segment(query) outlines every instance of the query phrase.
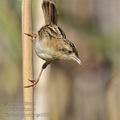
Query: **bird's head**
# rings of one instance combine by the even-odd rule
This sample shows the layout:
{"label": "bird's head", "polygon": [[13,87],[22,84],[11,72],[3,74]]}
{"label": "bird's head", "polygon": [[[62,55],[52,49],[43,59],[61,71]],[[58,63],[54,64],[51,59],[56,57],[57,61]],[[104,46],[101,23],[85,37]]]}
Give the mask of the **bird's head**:
{"label": "bird's head", "polygon": [[74,60],[75,61],[80,64],[81,64],[81,61],[79,57],[78,52],[76,48],[72,42],[68,40],[65,40],[61,48],[59,49],[62,55],[62,57],[61,55],[62,59]]}

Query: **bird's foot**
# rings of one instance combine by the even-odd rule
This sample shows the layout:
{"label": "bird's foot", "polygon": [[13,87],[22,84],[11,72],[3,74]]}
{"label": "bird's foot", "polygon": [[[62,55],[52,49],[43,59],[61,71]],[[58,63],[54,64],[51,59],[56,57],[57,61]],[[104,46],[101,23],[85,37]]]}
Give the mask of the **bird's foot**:
{"label": "bird's foot", "polygon": [[32,38],[32,40],[35,40],[37,37],[37,33],[33,32],[31,34],[27,33],[23,33],[26,35]]}
{"label": "bird's foot", "polygon": [[24,88],[28,88],[32,87],[35,88],[38,82],[38,80],[33,80],[35,79],[32,80],[28,79],[31,83],[32,81],[32,84],[27,86],[24,86]]}
{"label": "bird's foot", "polygon": [[29,79],[28,79],[30,82],[34,84],[36,81],[37,80],[31,79],[33,80]]}
{"label": "bird's foot", "polygon": [[24,88],[31,88],[29,87],[35,88],[35,85],[34,84],[30,84],[32,85],[24,86]]}

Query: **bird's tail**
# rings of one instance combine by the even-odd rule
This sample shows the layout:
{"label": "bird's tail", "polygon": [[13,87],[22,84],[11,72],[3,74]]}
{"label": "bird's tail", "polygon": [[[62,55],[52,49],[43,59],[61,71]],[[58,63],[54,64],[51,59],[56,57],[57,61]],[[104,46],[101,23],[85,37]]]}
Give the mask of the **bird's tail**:
{"label": "bird's tail", "polygon": [[57,10],[56,5],[54,0],[43,0],[43,2],[42,7],[45,20],[45,23],[46,25],[51,24],[57,24]]}

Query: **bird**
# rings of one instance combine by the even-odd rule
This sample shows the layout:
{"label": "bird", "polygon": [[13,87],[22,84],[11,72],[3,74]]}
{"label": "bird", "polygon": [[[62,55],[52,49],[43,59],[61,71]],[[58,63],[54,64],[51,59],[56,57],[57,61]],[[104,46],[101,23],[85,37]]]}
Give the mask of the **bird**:
{"label": "bird", "polygon": [[59,27],[58,22],[58,14],[56,6],[56,2],[53,0],[43,0],[42,7],[44,17],[45,21],[45,25],[42,27],[41,27],[39,31],[31,33],[32,34],[26,33],[24,34],[33,38],[32,39],[34,43],[34,48],[37,55],[39,57],[45,61],[45,63],[43,64],[39,74],[36,80],[28,80],[33,83],[32,84],[27,86],[25,86],[25,88],[34,87],[36,86],[40,79],[42,73],[45,68],[51,63],[58,60],[73,60],[81,64],[81,61],[79,57],[77,49],[73,43],[67,38],[65,32]]}

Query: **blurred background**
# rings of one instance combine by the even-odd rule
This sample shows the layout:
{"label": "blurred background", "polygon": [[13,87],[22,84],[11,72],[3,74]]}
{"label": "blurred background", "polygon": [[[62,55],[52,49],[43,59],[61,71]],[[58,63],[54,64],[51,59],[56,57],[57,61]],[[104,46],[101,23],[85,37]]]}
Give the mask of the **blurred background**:
{"label": "blurred background", "polygon": [[[71,61],[61,61],[53,63],[49,68],[49,76],[45,79],[49,79],[44,83],[48,85],[45,91],[47,94],[47,108],[49,112],[49,116],[42,116],[42,120],[97,120],[120,120],[120,72],[120,29],[120,1],[118,0],[56,0],[59,13],[59,24],[70,40],[75,43],[75,44],[78,49],[80,57],[82,61],[82,66],[80,66],[76,63]],[[0,64],[0,117],[1,120],[22,120],[23,114],[23,109],[22,76],[22,52],[21,29],[21,0],[1,0],[0,3]],[[38,0],[34,0],[33,5],[33,16],[36,15],[36,7],[38,7]],[[38,20],[33,18],[35,26],[42,21]],[[37,13],[42,14],[38,11]]]}

